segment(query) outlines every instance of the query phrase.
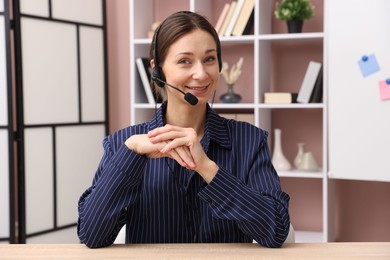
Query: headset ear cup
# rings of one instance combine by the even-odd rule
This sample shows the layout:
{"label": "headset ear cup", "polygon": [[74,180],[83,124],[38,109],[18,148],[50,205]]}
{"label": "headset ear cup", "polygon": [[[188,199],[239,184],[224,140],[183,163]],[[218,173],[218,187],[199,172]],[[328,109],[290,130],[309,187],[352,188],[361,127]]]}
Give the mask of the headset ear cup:
{"label": "headset ear cup", "polygon": [[[161,88],[165,86],[164,82],[161,82],[161,81],[165,81],[165,78],[160,67],[156,66],[155,66],[152,71],[152,75],[151,77],[153,81],[154,79],[155,84],[156,84]],[[162,80],[160,81],[156,80],[155,81],[156,77],[158,79]]]}

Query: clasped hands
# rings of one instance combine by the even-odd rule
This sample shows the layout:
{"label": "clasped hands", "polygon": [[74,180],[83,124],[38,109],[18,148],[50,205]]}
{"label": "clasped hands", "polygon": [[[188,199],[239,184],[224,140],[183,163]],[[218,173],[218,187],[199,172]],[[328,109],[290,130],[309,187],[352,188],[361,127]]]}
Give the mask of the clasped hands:
{"label": "clasped hands", "polygon": [[125,143],[128,148],[141,155],[145,155],[149,158],[155,158],[168,157],[174,159],[182,166],[188,169],[196,171],[209,183],[215,175],[218,170],[218,166],[206,155],[201,145],[196,132],[193,128],[184,128],[167,124],[167,125],[155,129],[145,134],[134,135],[127,139]]}

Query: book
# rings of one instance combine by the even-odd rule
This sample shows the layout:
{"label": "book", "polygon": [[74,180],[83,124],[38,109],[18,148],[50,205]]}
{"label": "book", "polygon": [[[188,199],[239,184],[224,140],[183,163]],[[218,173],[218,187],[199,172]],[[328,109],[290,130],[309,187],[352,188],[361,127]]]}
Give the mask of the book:
{"label": "book", "polygon": [[322,102],[323,92],[323,68],[321,67],[319,74],[316,80],[315,85],[310,98],[309,103],[320,103]]}
{"label": "book", "polygon": [[253,34],[254,32],[253,27],[254,29],[254,10],[253,10],[250,17],[248,22],[245,27],[243,32],[242,35],[246,35]]}
{"label": "book", "polygon": [[220,29],[220,31],[218,31],[218,34],[221,36],[223,36],[230,21],[233,13],[237,4],[237,2],[238,1],[234,0],[230,3],[230,6],[225,18],[225,19]]}
{"label": "book", "polygon": [[231,17],[229,22],[224,33],[224,36],[231,36],[232,34],[233,29],[236,23],[241,12],[243,6],[245,2],[245,0],[237,0],[237,3]]}
{"label": "book", "polygon": [[239,36],[243,35],[245,30],[248,27],[252,27],[253,25],[254,11],[255,4],[255,0],[245,0],[245,1],[238,19],[233,29],[232,34],[234,36]]}
{"label": "book", "polygon": [[148,103],[152,104],[159,103],[162,101],[160,97],[156,94],[152,87],[151,83],[151,70],[149,62],[149,59],[144,57],[138,57],[140,58],[136,58],[136,63],[139,75],[141,79],[142,83],[148,102]]}
{"label": "book", "polygon": [[219,32],[225,19],[230,7],[230,3],[225,3],[225,4],[222,10],[215,26],[215,29],[217,33]]}
{"label": "book", "polygon": [[264,103],[269,104],[284,104],[297,103],[297,93],[283,92],[265,92],[264,95]]}
{"label": "book", "polygon": [[320,71],[322,64],[317,62],[311,61],[310,61],[308,66],[302,83],[298,94],[297,101],[300,103],[309,103],[311,95],[313,91],[315,84],[316,81]]}

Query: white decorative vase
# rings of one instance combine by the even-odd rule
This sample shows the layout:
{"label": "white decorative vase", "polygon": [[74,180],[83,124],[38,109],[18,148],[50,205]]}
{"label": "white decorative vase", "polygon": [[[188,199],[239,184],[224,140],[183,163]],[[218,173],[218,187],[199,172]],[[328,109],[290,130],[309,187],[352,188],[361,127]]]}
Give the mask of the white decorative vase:
{"label": "white decorative vase", "polygon": [[301,163],[304,152],[304,149],[305,143],[297,143],[298,150],[296,156],[294,160],[294,164],[295,168],[297,168],[298,170],[300,163]]}
{"label": "white decorative vase", "polygon": [[298,169],[304,171],[315,172],[319,171],[319,167],[317,162],[312,152],[305,152],[302,157],[302,159],[299,165]]}
{"label": "white decorative vase", "polygon": [[276,128],[274,131],[274,147],[272,159],[272,162],[276,170],[281,171],[287,171],[291,169],[291,165],[290,163],[285,157],[282,150],[281,131],[280,129]]}

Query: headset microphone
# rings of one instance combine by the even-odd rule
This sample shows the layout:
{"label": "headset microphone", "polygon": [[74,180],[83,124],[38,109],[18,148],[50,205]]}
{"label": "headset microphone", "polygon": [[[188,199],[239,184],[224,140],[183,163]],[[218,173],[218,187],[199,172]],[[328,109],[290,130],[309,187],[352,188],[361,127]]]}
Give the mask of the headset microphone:
{"label": "headset microphone", "polygon": [[152,75],[152,80],[166,85],[178,91],[184,95],[184,99],[190,104],[194,106],[195,105],[199,102],[198,101],[197,97],[192,94],[188,92],[186,93],[178,88],[160,79],[159,78]]}

